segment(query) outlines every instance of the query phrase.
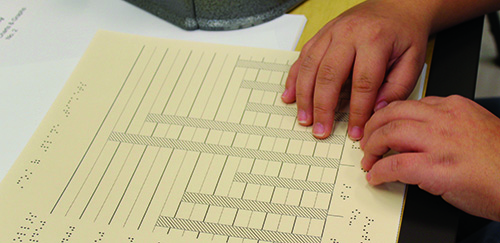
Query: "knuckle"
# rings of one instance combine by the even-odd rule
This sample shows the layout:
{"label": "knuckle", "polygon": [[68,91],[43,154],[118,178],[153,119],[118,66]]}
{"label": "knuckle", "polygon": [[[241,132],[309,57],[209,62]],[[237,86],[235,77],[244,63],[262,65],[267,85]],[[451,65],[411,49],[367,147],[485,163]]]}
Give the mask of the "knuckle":
{"label": "knuckle", "polygon": [[365,74],[361,74],[361,75],[358,79],[354,81],[352,85],[353,91],[359,92],[362,93],[372,93],[377,91],[378,89],[378,87],[376,87],[375,83],[372,78]]}
{"label": "knuckle", "polygon": [[394,39],[394,35],[395,35],[397,30],[393,28],[389,28],[387,24],[388,23],[387,19],[381,18],[378,18],[374,19],[370,19],[366,21],[368,26],[366,30],[367,30],[366,35],[367,40],[372,41],[382,41],[387,42],[389,38],[390,39]]}
{"label": "knuckle", "polygon": [[301,63],[300,68],[302,71],[309,72],[316,72],[318,67],[318,60],[320,59],[313,54],[306,54],[303,59]]}
{"label": "knuckle", "polygon": [[315,115],[325,115],[329,114],[333,112],[333,110],[328,108],[326,105],[319,103],[321,104],[319,104],[315,102],[315,104],[313,108],[313,111]]}
{"label": "knuckle", "polygon": [[[387,85],[388,84],[392,86],[389,86],[392,88],[388,89],[387,90],[388,94],[386,95],[396,100],[404,100],[411,94],[413,90],[413,86],[409,86],[397,83],[388,81]],[[412,82],[412,84],[414,83],[416,82]]]}
{"label": "knuckle", "polygon": [[450,96],[445,98],[445,104],[452,109],[456,107],[464,106],[462,105],[470,102],[471,101],[461,96],[457,95],[452,95]]}
{"label": "knuckle", "polygon": [[367,43],[371,43],[375,41],[386,41],[389,34],[394,32],[394,30],[387,27],[387,21],[382,18],[371,18],[366,15],[362,14],[358,14],[355,16],[347,16],[341,19],[343,20],[337,22],[337,33],[342,33],[346,36],[358,36],[360,41]]}
{"label": "knuckle", "polygon": [[389,137],[393,134],[395,133],[399,133],[399,132],[401,128],[401,123],[397,122],[391,122],[389,123],[381,129],[381,132],[384,137]]}
{"label": "knuckle", "polygon": [[318,85],[330,85],[334,82],[336,71],[335,67],[327,62],[327,63],[322,64],[318,72],[317,79],[316,81]]}
{"label": "knuckle", "polygon": [[461,108],[465,106],[459,103],[461,102],[455,102],[456,99],[457,101],[459,100],[455,98],[451,98],[447,100],[447,101],[441,109],[441,111],[443,114],[445,119],[450,119],[448,120],[454,121],[461,118],[460,117],[461,113],[460,114]]}
{"label": "knuckle", "polygon": [[351,119],[356,118],[363,116],[364,113],[360,110],[358,109],[354,109],[352,107],[349,113],[349,120],[353,120]]}
{"label": "knuckle", "polygon": [[379,41],[386,38],[386,32],[383,26],[381,26],[381,24],[377,22],[373,22],[370,27],[369,29],[370,31],[367,38],[370,42],[374,42]]}
{"label": "knuckle", "polygon": [[359,22],[359,21],[355,19],[350,19],[340,23],[337,28],[339,29],[338,33],[343,33],[343,35],[344,37],[349,36],[354,33],[357,28],[358,30]]}
{"label": "knuckle", "polygon": [[344,33],[356,33],[356,35],[361,36],[364,42],[370,42],[379,40],[385,37],[386,28],[386,24],[381,21],[377,19],[369,18],[365,18],[365,16],[358,16],[355,18],[351,18],[344,22],[342,29]]}
{"label": "knuckle", "polygon": [[399,137],[403,134],[404,134],[406,130],[410,130],[413,128],[410,125],[400,121],[394,121],[388,123],[377,130],[378,134],[379,137],[391,146],[392,145],[396,142],[400,140]]}
{"label": "knuckle", "polygon": [[301,101],[302,102],[307,101],[311,99],[311,95],[309,93],[302,89],[297,89],[296,92],[296,99]]}
{"label": "knuckle", "polygon": [[361,18],[362,17],[345,16],[340,17],[342,18],[336,18],[334,24],[336,34],[337,33],[353,33],[360,26]]}
{"label": "knuckle", "polygon": [[447,167],[455,165],[457,160],[456,155],[452,154],[454,153],[442,152],[436,152],[432,154],[430,160],[435,165],[443,166]]}
{"label": "knuckle", "polygon": [[[433,175],[431,174],[426,180],[422,179],[416,182],[420,188],[434,195],[443,195],[448,189],[450,180],[441,180]],[[447,153],[439,152],[429,153],[425,160],[428,164],[425,166],[430,167],[430,171],[434,171],[433,167],[453,167],[455,163],[455,156]]]}
{"label": "knuckle", "polygon": [[451,95],[446,98],[446,99],[451,101],[454,102],[459,102],[464,99],[462,96],[454,94],[455,95]]}
{"label": "knuckle", "polygon": [[371,114],[373,109],[372,110],[369,106],[369,109],[364,109],[367,107],[353,107],[351,106],[349,117],[352,118],[358,119],[362,118],[368,120],[368,118]]}
{"label": "knuckle", "polygon": [[397,174],[402,171],[403,163],[396,157],[391,160],[389,164],[389,170],[393,173]]}

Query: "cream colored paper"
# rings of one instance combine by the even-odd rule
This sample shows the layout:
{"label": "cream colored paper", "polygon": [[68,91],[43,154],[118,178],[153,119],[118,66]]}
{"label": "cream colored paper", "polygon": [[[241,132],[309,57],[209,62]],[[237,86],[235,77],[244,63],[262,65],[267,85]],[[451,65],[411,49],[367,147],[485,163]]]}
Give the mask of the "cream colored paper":
{"label": "cream colored paper", "polygon": [[123,0],[43,0],[1,0],[0,15],[0,110],[2,114],[0,123],[0,164],[0,181],[2,180],[27,143],[72,72],[94,36],[99,29],[163,38],[170,38],[184,40],[200,40],[204,42],[286,50],[294,50],[307,20],[304,16],[285,14],[271,21],[248,28],[231,31],[206,31],[200,30],[190,31],[184,30]]}
{"label": "cream colored paper", "polygon": [[0,185],[0,242],[182,242],[330,242],[397,242],[404,197],[405,186],[396,182],[375,188],[368,185],[359,164],[362,154],[358,144],[346,138],[348,97],[344,96],[337,114],[334,134],[324,141],[312,138],[310,129],[296,124],[296,106],[282,104],[280,97],[289,67],[298,56],[296,52],[226,46],[160,39],[101,31],[96,36],[62,91],[19,158]]}

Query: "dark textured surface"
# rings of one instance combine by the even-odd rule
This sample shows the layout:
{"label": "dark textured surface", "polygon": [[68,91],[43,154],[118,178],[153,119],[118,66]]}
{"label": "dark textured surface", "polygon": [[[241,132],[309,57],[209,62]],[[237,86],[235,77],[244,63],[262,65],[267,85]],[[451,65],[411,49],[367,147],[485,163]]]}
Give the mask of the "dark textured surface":
{"label": "dark textured surface", "polygon": [[140,8],[149,12],[182,28],[190,30],[198,29],[198,25],[196,20],[195,11],[193,0],[126,0],[126,1],[135,5]]}
{"label": "dark textured surface", "polygon": [[210,30],[231,30],[244,28],[260,24],[268,21],[280,16],[305,0],[255,0],[251,1],[247,0],[125,0],[147,11],[184,29],[191,30],[197,29]]}

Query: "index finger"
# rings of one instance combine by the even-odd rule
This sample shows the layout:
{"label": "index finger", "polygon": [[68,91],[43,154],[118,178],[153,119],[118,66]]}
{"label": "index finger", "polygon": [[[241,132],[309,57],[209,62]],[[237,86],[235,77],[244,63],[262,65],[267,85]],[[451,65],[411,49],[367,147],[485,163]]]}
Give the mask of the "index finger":
{"label": "index finger", "polygon": [[317,40],[327,32],[329,28],[335,21],[334,19],[328,23],[305,44],[302,49],[298,58],[292,65],[288,73],[285,85],[285,89],[281,97],[284,103],[291,103],[296,101],[296,93],[297,81],[300,68],[303,60],[309,51],[315,44]]}
{"label": "index finger", "polygon": [[379,160],[367,174],[366,177],[367,181],[372,185],[377,185],[388,182],[393,182],[397,181],[408,184],[421,185],[430,178],[433,178],[433,171],[427,162],[428,160],[426,153],[403,153],[389,156]]}
{"label": "index finger", "polygon": [[302,125],[307,126],[312,124],[313,120],[314,89],[315,90],[317,74],[326,52],[331,46],[331,36],[325,35],[318,39],[317,39],[313,46],[311,46],[301,60],[300,67],[297,75],[296,90],[296,100],[298,115],[298,122]]}

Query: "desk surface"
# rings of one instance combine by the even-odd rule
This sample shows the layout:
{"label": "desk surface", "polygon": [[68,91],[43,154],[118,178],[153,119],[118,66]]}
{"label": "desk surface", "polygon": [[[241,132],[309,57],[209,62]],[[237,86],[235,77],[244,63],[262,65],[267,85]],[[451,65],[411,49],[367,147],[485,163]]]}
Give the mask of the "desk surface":
{"label": "desk surface", "polygon": [[319,0],[307,0],[289,13],[294,14],[301,14],[307,16],[307,22],[303,32],[299,41],[297,45],[296,50],[300,51],[305,44],[310,39],[327,23],[334,18],[339,15],[346,10],[364,1],[365,0],[341,1]]}
{"label": "desk surface", "polygon": [[[458,94],[468,98],[474,98],[483,24],[483,18],[478,18],[439,33],[429,43],[427,57],[427,63],[430,67],[428,73],[426,96],[447,96],[453,94]],[[400,235],[399,243],[412,242],[455,242],[459,213],[457,209],[445,202],[439,197],[433,196],[421,190],[415,186],[409,186]],[[308,0],[290,13],[306,15],[308,21],[296,50],[300,50],[307,41],[323,26],[329,21],[347,9],[363,1],[348,1]]]}

